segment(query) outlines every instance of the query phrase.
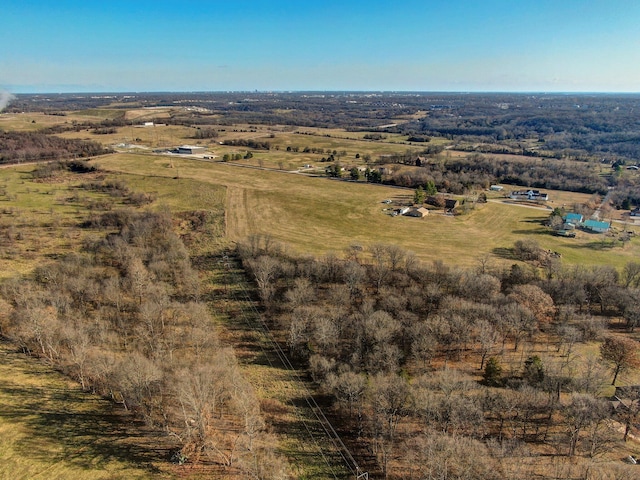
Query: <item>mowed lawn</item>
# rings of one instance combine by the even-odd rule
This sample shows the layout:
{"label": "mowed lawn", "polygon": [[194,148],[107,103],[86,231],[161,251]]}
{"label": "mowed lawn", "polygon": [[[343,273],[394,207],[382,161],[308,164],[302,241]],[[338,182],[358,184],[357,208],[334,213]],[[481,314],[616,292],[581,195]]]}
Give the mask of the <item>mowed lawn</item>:
{"label": "mowed lawn", "polygon": [[140,437],[141,427],[123,419],[119,407],[99,397],[80,392],[78,386],[43,364],[18,352],[8,344],[0,342],[0,473],[0,478],[15,480],[30,479],[67,480],[171,478],[170,474],[157,468],[168,454],[166,439],[158,438],[158,444],[152,444],[154,436]]}
{"label": "mowed lawn", "polygon": [[[568,263],[623,266],[626,262],[638,259],[640,244],[636,237],[624,246],[611,246],[611,241],[599,235],[582,234],[576,240],[550,236],[541,223],[550,211],[498,203],[488,203],[465,215],[453,217],[436,210],[428,218],[392,217],[384,212],[384,198],[411,202],[413,190],[303,176],[299,174],[234,166],[221,163],[159,156],[118,154],[101,158],[97,163],[106,169],[150,177],[173,178],[177,184],[192,179],[207,185],[226,187],[226,236],[233,241],[240,241],[253,234],[270,235],[300,253],[319,254],[342,251],[352,245],[368,246],[374,243],[397,244],[414,253],[423,261],[441,260],[446,263],[464,266],[476,265],[481,256],[488,255],[498,264],[514,263],[508,252],[516,240],[534,237],[543,248],[559,252]],[[185,184],[184,196],[194,195]]]}

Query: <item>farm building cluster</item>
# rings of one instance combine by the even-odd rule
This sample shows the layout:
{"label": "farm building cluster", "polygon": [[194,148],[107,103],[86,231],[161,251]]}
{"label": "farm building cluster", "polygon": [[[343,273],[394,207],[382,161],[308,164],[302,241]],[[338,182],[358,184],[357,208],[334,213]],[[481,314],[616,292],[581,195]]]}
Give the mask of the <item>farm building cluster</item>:
{"label": "farm building cluster", "polygon": [[[611,223],[592,219],[584,219],[583,215],[576,213],[568,213],[563,217],[564,223],[560,232],[569,232],[573,231],[577,228],[580,228],[585,231],[593,233],[606,233],[610,230]],[[571,236],[566,234],[562,236]]]}
{"label": "farm building cluster", "polygon": [[[383,209],[388,212],[393,216],[408,216],[412,217],[423,218],[429,215],[431,211],[422,204],[415,204],[411,206],[402,206],[392,209]],[[441,194],[434,196],[429,196],[425,199],[424,203],[443,209],[445,214],[453,215],[458,204],[458,200],[450,198],[446,198]],[[393,202],[390,200],[385,200],[381,202],[388,205]]]}

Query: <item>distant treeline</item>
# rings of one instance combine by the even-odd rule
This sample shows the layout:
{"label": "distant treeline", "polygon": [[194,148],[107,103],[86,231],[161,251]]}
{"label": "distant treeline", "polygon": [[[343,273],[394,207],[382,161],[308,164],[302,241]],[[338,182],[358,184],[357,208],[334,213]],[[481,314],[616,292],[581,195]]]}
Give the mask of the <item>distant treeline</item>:
{"label": "distant treeline", "polygon": [[224,141],[224,145],[233,146],[237,146],[246,147],[258,150],[270,150],[270,143],[267,141],[258,141],[250,139],[236,139],[234,140],[228,140]]}
{"label": "distant treeline", "polygon": [[[105,96],[53,95],[18,95],[7,111],[43,111],[54,115],[62,111],[105,107],[110,108],[115,102],[123,109],[175,105],[195,108],[174,113],[166,123],[196,126],[231,124],[289,125],[346,129],[350,131],[368,131],[375,128],[378,135],[393,133],[407,135],[408,141],[417,142],[436,137],[443,137],[462,144],[466,148],[481,148],[483,153],[516,153],[522,155],[588,160],[599,159],[637,164],[640,154],[640,95],[546,94],[474,94],[407,92],[400,93],[349,92],[205,93],[166,93],[118,94]],[[116,127],[127,122],[123,116],[90,126],[94,128]],[[395,124],[397,118],[414,116],[414,120]],[[67,128],[81,128],[70,124]]]}
{"label": "distant treeline", "polygon": [[640,97],[632,95],[621,96],[597,95],[472,95],[465,98],[450,97],[445,105],[431,105],[425,117],[391,128],[394,133],[436,136],[465,141],[482,142],[504,145],[519,153],[535,156],[537,151],[528,149],[523,140],[534,139],[544,143],[544,150],[561,157],[569,154],[573,156],[598,156],[609,159],[623,158],[635,163],[640,155],[640,119],[636,113],[640,103]]}
{"label": "distant treeline", "polygon": [[83,158],[112,152],[108,149],[96,142],[73,139],[65,139],[40,133],[30,132],[0,132],[0,163],[14,163],[28,161],[47,161],[75,157]]}
{"label": "distant treeline", "polygon": [[419,166],[412,169],[402,169],[388,175],[384,180],[395,185],[415,188],[432,181],[439,191],[444,191],[456,194],[462,194],[470,190],[487,188],[493,183],[503,183],[538,188],[556,189],[580,192],[605,194],[610,184],[607,178],[601,176],[587,164],[572,162],[551,160],[545,162],[523,159],[519,161],[505,160],[479,154],[473,154],[467,157],[443,160],[428,159],[423,161],[414,156],[413,161],[405,156],[382,157],[379,162],[387,163],[399,163]]}

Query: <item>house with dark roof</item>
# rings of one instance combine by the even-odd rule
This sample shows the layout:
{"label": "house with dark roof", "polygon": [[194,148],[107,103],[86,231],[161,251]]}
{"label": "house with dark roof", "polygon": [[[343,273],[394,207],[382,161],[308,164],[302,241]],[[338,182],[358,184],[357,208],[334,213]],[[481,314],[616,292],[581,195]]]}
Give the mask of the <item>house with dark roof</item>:
{"label": "house with dark roof", "polygon": [[547,201],[549,198],[547,193],[541,192],[538,190],[528,190],[524,191],[512,191],[509,198],[516,200],[522,200],[543,201]]}
{"label": "house with dark roof", "polygon": [[178,146],[177,153],[182,154],[201,154],[205,152],[206,148],[202,146],[186,145]]}
{"label": "house with dark roof", "polygon": [[445,205],[444,207],[447,213],[453,213],[454,210],[457,205],[458,201],[455,199],[445,199]]}

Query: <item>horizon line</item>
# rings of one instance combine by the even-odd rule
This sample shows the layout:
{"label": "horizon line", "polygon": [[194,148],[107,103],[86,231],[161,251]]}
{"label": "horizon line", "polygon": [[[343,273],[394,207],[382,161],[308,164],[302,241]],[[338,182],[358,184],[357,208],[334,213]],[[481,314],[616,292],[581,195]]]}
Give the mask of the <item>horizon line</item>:
{"label": "horizon line", "polygon": [[332,89],[328,90],[306,89],[267,89],[263,90],[257,89],[249,90],[245,89],[233,90],[132,90],[58,91],[8,92],[14,95],[94,95],[155,94],[231,94],[235,93],[252,94],[297,93],[373,93],[386,94],[393,93],[416,94],[491,94],[556,95],[639,95],[640,91],[606,91],[602,90],[586,91],[557,90],[424,90],[394,89],[384,90]]}

